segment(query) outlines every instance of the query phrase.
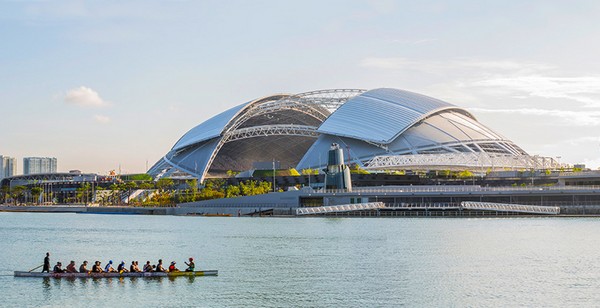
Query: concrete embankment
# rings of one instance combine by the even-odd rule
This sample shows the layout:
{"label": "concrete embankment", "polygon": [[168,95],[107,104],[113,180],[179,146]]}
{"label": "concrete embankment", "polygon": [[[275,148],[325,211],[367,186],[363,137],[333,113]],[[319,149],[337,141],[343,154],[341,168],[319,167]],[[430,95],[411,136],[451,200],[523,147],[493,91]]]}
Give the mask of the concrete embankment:
{"label": "concrete embankment", "polygon": [[95,214],[128,214],[151,215],[166,215],[175,214],[174,208],[158,207],[138,207],[116,206],[99,207],[95,206],[90,207],[86,206],[59,205],[45,206],[24,206],[4,205],[0,205],[0,211],[7,212],[31,212],[54,213],[72,213]]}
{"label": "concrete embankment", "polygon": [[[188,207],[184,206],[172,207],[138,207],[116,206],[78,206],[74,205],[28,206],[0,205],[0,212],[23,212],[56,213],[104,214],[139,215],[207,215],[237,216],[239,215],[248,216],[272,215],[274,216],[294,216],[295,212],[293,207],[284,208],[262,207],[209,207]],[[341,213],[326,216],[351,217],[438,217],[503,216],[508,216],[523,215],[518,213],[479,213],[472,210],[468,215],[462,214],[458,211],[411,211],[392,212],[362,211],[357,212]],[[560,206],[561,210],[559,215],[549,215],[556,217],[600,217],[600,205],[573,205],[569,206]]]}

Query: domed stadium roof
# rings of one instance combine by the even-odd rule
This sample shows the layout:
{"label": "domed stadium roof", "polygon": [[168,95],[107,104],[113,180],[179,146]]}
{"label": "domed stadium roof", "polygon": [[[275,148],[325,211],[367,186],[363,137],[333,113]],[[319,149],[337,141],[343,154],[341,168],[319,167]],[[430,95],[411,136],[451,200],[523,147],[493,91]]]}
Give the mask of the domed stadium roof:
{"label": "domed stadium roof", "polygon": [[348,163],[355,163],[363,167],[374,158],[382,156],[459,153],[482,153],[519,156],[527,154],[512,142],[479,123],[471,113],[452,104],[420,94],[396,89],[383,88],[368,91],[355,89],[324,90],[297,94],[280,94],[264,97],[239,105],[209,119],[190,130],[178,140],[170,151],[147,172],[155,177],[162,177],[179,171],[201,179],[220,174],[228,170],[251,170],[254,162],[279,161],[282,168],[323,168],[326,161],[324,155],[332,143],[338,143],[347,150]]}

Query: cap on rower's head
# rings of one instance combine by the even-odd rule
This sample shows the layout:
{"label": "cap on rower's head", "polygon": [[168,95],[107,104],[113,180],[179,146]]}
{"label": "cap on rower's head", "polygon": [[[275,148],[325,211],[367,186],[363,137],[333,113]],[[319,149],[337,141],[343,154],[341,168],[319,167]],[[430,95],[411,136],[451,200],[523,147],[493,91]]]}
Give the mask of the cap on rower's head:
{"label": "cap on rower's head", "polygon": [[83,261],[84,264],[87,264],[89,262],[87,261]]}
{"label": "cap on rower's head", "polygon": [[111,264],[114,262],[111,260],[110,259],[108,263]]}
{"label": "cap on rower's head", "polygon": [[122,260],[120,264],[125,264],[124,260],[123,262]]}
{"label": "cap on rower's head", "polygon": [[193,258],[191,257],[190,256],[189,261],[193,261]]}
{"label": "cap on rower's head", "polygon": [[76,262],[72,260],[69,262],[73,264]]}
{"label": "cap on rower's head", "polygon": [[171,264],[176,264],[176,262],[174,261],[172,261]]}

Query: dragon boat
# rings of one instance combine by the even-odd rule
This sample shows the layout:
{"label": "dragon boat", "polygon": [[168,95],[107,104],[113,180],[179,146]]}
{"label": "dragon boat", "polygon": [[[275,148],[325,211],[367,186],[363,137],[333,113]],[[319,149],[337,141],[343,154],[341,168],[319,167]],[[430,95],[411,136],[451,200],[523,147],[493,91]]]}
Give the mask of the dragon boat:
{"label": "dragon boat", "polygon": [[15,277],[26,277],[49,278],[108,278],[131,277],[178,277],[185,276],[189,277],[202,276],[218,276],[218,270],[204,270],[202,271],[198,271],[188,272],[184,271],[168,272],[125,272],[95,273],[91,272],[87,273],[45,273],[39,272],[17,271],[13,272]]}

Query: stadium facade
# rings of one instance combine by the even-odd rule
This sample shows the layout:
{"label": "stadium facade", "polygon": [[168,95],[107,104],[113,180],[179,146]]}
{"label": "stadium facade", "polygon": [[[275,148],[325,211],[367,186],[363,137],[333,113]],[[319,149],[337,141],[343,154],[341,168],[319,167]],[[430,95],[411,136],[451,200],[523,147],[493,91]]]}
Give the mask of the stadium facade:
{"label": "stadium facade", "polygon": [[332,143],[338,143],[346,152],[346,164],[356,164],[363,168],[375,170],[426,169],[459,167],[488,168],[543,168],[553,165],[554,161],[531,156],[513,142],[480,123],[469,111],[441,100],[408,91],[388,88],[370,90],[348,89],[325,90],[296,94],[277,94],[261,98],[236,106],[209,119],[190,130],[177,141],[170,151],[147,172],[156,178],[182,173],[204,180],[208,177],[217,176],[228,170],[242,171],[252,169],[253,162],[278,161],[283,168],[310,169],[324,169],[327,160],[325,156]]}

